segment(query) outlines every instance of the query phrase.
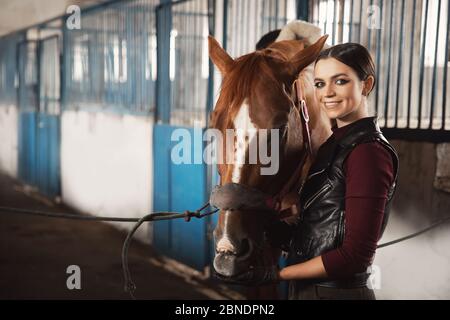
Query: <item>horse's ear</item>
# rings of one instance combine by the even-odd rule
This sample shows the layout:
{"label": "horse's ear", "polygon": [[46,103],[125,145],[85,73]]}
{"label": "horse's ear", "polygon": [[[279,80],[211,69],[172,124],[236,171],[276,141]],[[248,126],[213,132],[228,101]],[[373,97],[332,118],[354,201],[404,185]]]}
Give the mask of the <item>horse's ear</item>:
{"label": "horse's ear", "polygon": [[212,61],[217,67],[222,74],[223,75],[224,75],[231,69],[235,62],[228,54],[220,45],[213,36],[208,36],[209,55]]}
{"label": "horse's ear", "polygon": [[296,74],[297,74],[303,69],[310,64],[315,61],[318,56],[322,50],[329,35],[324,35],[316,42],[312,45],[302,50],[296,54],[290,59],[289,64],[294,67]]}

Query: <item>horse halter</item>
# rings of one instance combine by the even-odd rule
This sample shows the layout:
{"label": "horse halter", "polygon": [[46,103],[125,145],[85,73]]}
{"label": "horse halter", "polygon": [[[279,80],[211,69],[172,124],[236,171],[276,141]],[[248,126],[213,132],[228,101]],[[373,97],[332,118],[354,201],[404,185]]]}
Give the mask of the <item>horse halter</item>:
{"label": "horse halter", "polygon": [[296,100],[294,102],[294,106],[295,104],[299,105],[299,110],[300,108],[303,130],[303,136],[304,144],[310,156],[312,156],[312,146],[309,125],[309,115],[307,106],[306,101],[301,88],[301,84],[299,82],[297,78],[293,84],[295,95]]}
{"label": "horse halter", "polygon": [[298,193],[307,172],[304,168],[308,157],[312,158],[312,148],[309,125],[309,114],[305,98],[299,81],[295,80],[292,86],[294,94],[294,100],[292,102],[292,108],[296,108],[299,111],[302,124],[303,141],[305,150],[302,159],[289,180],[274,197],[256,188],[237,183],[228,182],[223,185],[218,185],[213,188],[210,197],[210,204],[222,210],[247,210],[274,211],[278,213],[278,218],[282,219],[297,213],[294,207],[297,203],[292,203],[288,209],[282,210],[281,205],[284,198]]}

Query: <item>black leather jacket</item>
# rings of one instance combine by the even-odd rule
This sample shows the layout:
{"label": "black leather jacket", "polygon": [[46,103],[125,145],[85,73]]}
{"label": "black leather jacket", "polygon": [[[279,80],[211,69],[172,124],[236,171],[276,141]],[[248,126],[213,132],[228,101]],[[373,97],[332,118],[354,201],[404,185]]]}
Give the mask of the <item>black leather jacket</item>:
{"label": "black leather jacket", "polygon": [[[345,229],[344,219],[345,215],[345,191],[346,187],[345,180],[344,163],[351,151],[359,144],[377,141],[391,153],[393,161],[394,175],[394,181],[388,193],[388,198],[385,211],[381,234],[384,232],[389,216],[390,203],[396,188],[398,165],[398,157],[395,150],[384,137],[380,130],[375,117],[367,117],[359,120],[352,125],[341,139],[336,140],[333,135],[319,148],[316,159],[300,192],[301,208],[300,217],[296,225],[289,226],[281,222],[274,224],[268,233],[269,239],[273,245],[277,246],[289,253],[289,264],[296,264],[318,256],[325,252],[341,246],[344,237]],[[270,235],[275,235],[272,239]]]}

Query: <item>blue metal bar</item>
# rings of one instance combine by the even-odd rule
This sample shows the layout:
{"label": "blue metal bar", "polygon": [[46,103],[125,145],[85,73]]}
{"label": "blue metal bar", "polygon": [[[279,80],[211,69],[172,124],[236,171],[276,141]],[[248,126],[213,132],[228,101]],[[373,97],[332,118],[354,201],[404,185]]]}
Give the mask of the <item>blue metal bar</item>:
{"label": "blue metal bar", "polygon": [[[441,129],[443,130],[445,129],[446,115],[446,109],[447,87],[447,74],[449,58],[449,47],[448,45],[445,47],[444,62],[443,89],[442,111],[442,120]],[[447,4],[447,28],[445,40],[446,39],[447,45],[450,41],[449,37],[450,31],[450,4]]]}
{"label": "blue metal bar", "polygon": [[297,6],[296,11],[296,15],[297,19],[301,20],[308,21],[309,11],[309,1],[307,0],[297,0],[296,3]]}
{"label": "blue metal bar", "polygon": [[[396,98],[395,107],[395,122],[394,127],[397,128],[398,124],[398,120],[399,100],[400,92],[401,74],[403,57],[402,56],[401,51],[399,51],[398,56],[397,65],[398,63],[397,82]],[[403,44],[404,30],[404,22],[405,4],[405,0],[402,0],[401,13],[400,26],[399,47],[400,49],[402,45]]]}
{"label": "blue metal bar", "polygon": [[222,42],[222,46],[224,50],[227,50],[227,43],[228,25],[228,1],[230,0],[223,0],[223,31]]}
{"label": "blue metal bar", "polygon": [[[371,45],[371,32],[372,28],[369,28],[368,31],[368,50],[370,53]],[[374,5],[373,4],[373,0],[370,0],[370,6]],[[403,21],[402,19],[401,21]]]}
{"label": "blue metal bar", "polygon": [[[278,23],[279,9],[278,7],[279,1],[277,1],[274,3],[275,7],[275,17],[276,17],[274,29],[278,28]],[[250,1],[247,1],[248,5],[250,5]]]}
{"label": "blue metal bar", "polygon": [[170,122],[171,99],[170,100],[171,94],[170,71],[169,64],[170,66],[170,35],[172,27],[172,14],[171,16],[172,6],[163,6],[171,0],[162,0],[161,5],[155,11],[156,15],[157,37],[157,63],[158,67],[157,71],[156,94],[156,103],[155,122],[168,123]]}
{"label": "blue metal bar", "polygon": [[361,43],[362,33],[362,14],[363,0],[360,0],[360,4],[359,21],[359,38],[358,43]]}
{"label": "blue metal bar", "polygon": [[[246,25],[247,30],[250,30],[251,11],[251,1],[247,1],[246,3],[247,3],[246,13],[248,14],[244,15],[247,17],[247,27]],[[249,47],[252,49],[253,49],[253,46],[248,46],[247,44],[247,51]],[[241,34],[241,37],[243,37],[243,34]],[[248,44],[248,41],[245,42]],[[254,50],[249,50],[252,51]]]}
{"label": "blue metal bar", "polygon": [[396,139],[410,141],[418,142],[445,143],[450,143],[450,130],[440,130],[422,129],[400,128],[383,128],[383,135],[388,139]]}
{"label": "blue metal bar", "polygon": [[395,3],[391,2],[390,11],[389,30],[388,51],[388,55],[387,76],[386,84],[385,105],[384,115],[385,121],[385,127],[387,127],[388,123],[388,118],[389,96],[390,89],[391,61],[391,57],[392,35],[392,26],[393,18],[394,4]]}
{"label": "blue metal bar", "polygon": [[[161,9],[165,7],[172,7],[178,5],[183,4],[187,2],[191,2],[193,0],[178,0],[174,1],[168,0],[160,0],[160,4],[157,6],[156,6],[155,10],[157,10]],[[134,0],[130,0],[132,1]]]}
{"label": "blue metal bar", "polygon": [[208,15],[207,13],[199,12],[183,12],[179,10],[177,11],[173,11],[173,17],[181,16],[194,17],[208,17]]}
{"label": "blue metal bar", "polygon": [[416,0],[414,0],[413,5],[413,13],[411,17],[412,21],[411,31],[411,35],[410,39],[411,43],[410,48],[410,55],[409,72],[408,89],[407,110],[407,122],[406,127],[408,128],[410,127],[411,105],[411,98],[412,76],[413,65],[414,51],[414,36],[415,30],[416,8]]}
{"label": "blue metal bar", "polygon": [[[246,39],[246,33],[243,27],[243,23],[242,23],[244,15],[244,11],[245,3],[241,1],[239,1],[239,8],[237,16],[238,16],[238,24],[239,32],[234,35],[238,37],[239,39],[238,45],[239,44],[237,52],[238,52],[238,55],[241,55],[244,49],[244,43],[246,43],[248,39]],[[237,1],[235,0],[235,4]]]}
{"label": "blue metal bar", "polygon": [[[432,94],[430,108],[430,114],[429,129],[432,129],[435,98],[437,87],[436,89],[437,75],[437,56],[438,52],[439,34],[440,16],[441,4],[441,0],[439,0],[438,3],[438,17],[436,27],[436,38],[435,45],[434,62],[432,80],[432,89],[431,87]],[[448,66],[444,66],[445,70]],[[444,91],[446,90],[445,86],[444,88],[443,87]],[[448,43],[447,46],[448,48]]]}
{"label": "blue metal bar", "polygon": [[336,37],[336,33],[337,17],[337,7],[338,1],[336,0],[334,0],[333,17],[332,35],[332,44],[335,45],[337,41]]}
{"label": "blue metal bar", "polygon": [[[193,98],[194,103],[191,107],[194,114],[196,114],[197,110],[197,109],[200,105],[200,83],[198,73],[194,74],[194,84],[195,84],[193,92],[190,94],[194,94],[194,100]],[[197,54],[199,51],[197,48],[202,46],[198,46],[198,43],[194,42],[191,42],[191,49],[193,53],[192,55],[194,58],[193,65],[197,65],[198,58]],[[194,27],[193,31],[196,35],[197,33],[202,34],[202,30],[199,29],[199,20],[194,18]],[[194,6],[196,11],[200,11],[200,8],[198,8],[200,1],[196,1],[191,2],[193,6]],[[200,57],[200,68],[202,63]],[[205,1],[206,0],[201,0],[201,1]]]}
{"label": "blue metal bar", "polygon": [[[214,67],[210,58],[208,61],[208,79],[207,98],[206,113],[207,115],[213,110],[214,105]],[[209,35],[215,35],[215,21],[216,5],[216,1],[208,0],[208,29]],[[209,118],[208,116],[206,118],[206,126],[208,126]]]}
{"label": "blue metal bar", "polygon": [[340,18],[338,26],[339,24],[340,26],[340,31],[338,35],[338,41],[339,43],[343,43],[344,41],[343,37],[344,33],[345,19],[345,2],[346,1],[342,2],[342,6],[340,6],[339,16]]}
{"label": "blue metal bar", "polygon": [[325,9],[325,13],[324,28],[324,33],[327,33],[326,28],[327,30],[326,26],[327,28],[328,12],[328,0],[324,3],[326,3]]}
{"label": "blue metal bar", "polygon": [[[378,28],[377,45],[377,62],[375,68],[378,70],[376,71],[377,75],[380,74],[380,61],[381,53],[380,55],[381,49],[381,27],[379,30]],[[378,116],[380,109],[380,107],[378,103],[380,92],[380,90],[378,90],[380,81],[377,81],[375,85],[376,89],[375,100],[375,108],[377,116]],[[381,0],[380,7],[381,16],[380,17],[380,23],[382,26],[383,16],[383,0]]]}
{"label": "blue metal bar", "polygon": [[353,0],[351,0],[350,5],[350,9],[349,26],[349,42],[352,42],[352,38],[353,22],[353,18],[354,4]]}
{"label": "blue metal bar", "polygon": [[420,129],[421,125],[422,107],[423,86],[424,78],[424,66],[425,54],[426,38],[427,32],[428,10],[428,0],[425,0],[425,17],[423,35],[423,41],[420,56],[420,67],[419,86],[418,97],[419,101],[418,118],[418,128]]}

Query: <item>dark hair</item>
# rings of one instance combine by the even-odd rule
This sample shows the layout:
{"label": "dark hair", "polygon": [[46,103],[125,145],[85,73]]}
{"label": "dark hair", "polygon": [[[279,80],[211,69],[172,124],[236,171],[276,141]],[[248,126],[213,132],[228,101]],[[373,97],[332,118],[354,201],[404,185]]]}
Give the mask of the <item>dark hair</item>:
{"label": "dark hair", "polygon": [[375,68],[373,60],[368,50],[363,46],[357,43],[345,43],[336,45],[322,51],[317,58],[315,62],[316,63],[322,59],[333,58],[345,64],[353,69],[356,73],[359,79],[362,81],[366,80],[368,76],[372,76],[374,79],[372,90],[374,88],[376,79],[375,72]]}
{"label": "dark hair", "polygon": [[257,43],[256,46],[256,50],[260,50],[264,49],[274,42],[275,42],[281,31],[280,29],[276,29],[278,30],[274,30],[267,33],[263,36],[261,38]]}

